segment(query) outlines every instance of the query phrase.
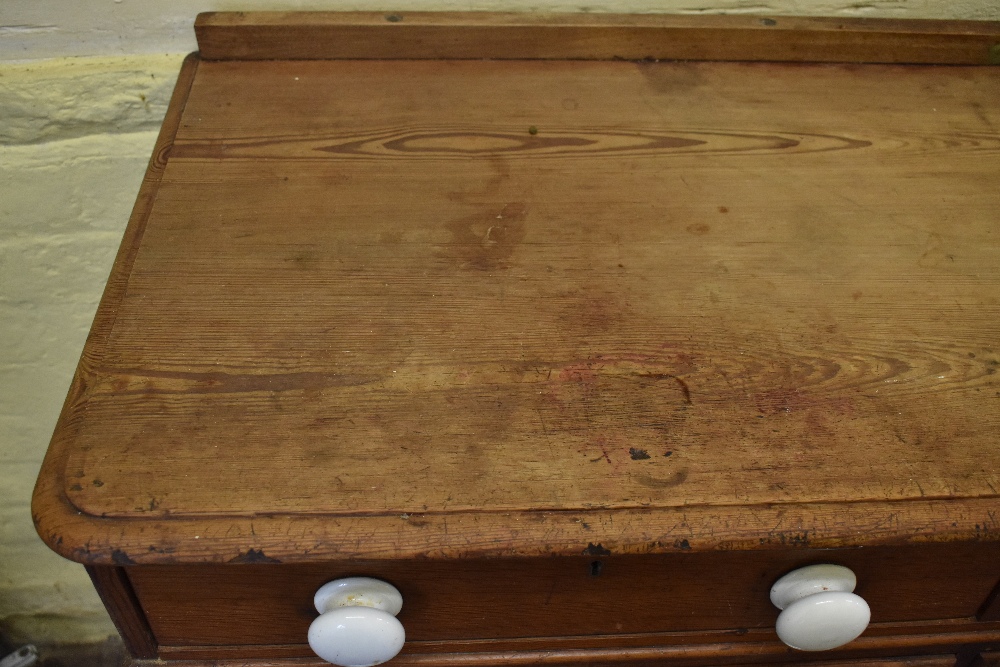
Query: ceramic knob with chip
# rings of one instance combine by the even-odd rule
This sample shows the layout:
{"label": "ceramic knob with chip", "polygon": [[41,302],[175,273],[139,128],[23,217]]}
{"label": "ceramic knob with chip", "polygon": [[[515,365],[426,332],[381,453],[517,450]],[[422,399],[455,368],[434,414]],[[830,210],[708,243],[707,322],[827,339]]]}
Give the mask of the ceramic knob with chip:
{"label": "ceramic knob with chip", "polygon": [[800,568],[781,577],[773,586],[770,593],[771,602],[782,611],[777,620],[776,629],[779,638],[790,647],[806,651],[822,651],[840,647],[856,639],[867,627],[870,620],[870,609],[865,600],[853,593],[856,585],[856,575],[849,569],[840,565],[818,564]]}
{"label": "ceramic knob with chip", "polygon": [[399,653],[405,642],[405,629],[396,617],[402,606],[402,596],[394,586],[378,579],[363,577],[350,577],[332,581],[319,588],[314,597],[314,605],[320,616],[314,620],[308,631],[308,642],[313,651],[323,660],[342,667],[368,667],[386,662]]}

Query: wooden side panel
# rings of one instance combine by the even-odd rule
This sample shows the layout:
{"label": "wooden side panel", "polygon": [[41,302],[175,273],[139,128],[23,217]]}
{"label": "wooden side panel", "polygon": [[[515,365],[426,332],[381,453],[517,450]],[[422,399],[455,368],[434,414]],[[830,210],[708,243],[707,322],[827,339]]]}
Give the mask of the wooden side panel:
{"label": "wooden side panel", "polygon": [[983,621],[1000,621],[1000,583],[998,583],[980,609],[977,615],[977,619]]}
{"label": "wooden side panel", "polygon": [[132,656],[139,658],[154,658],[157,653],[157,643],[142,611],[124,568],[104,566],[88,566],[86,569],[102,601],[119,631],[127,649]]}
{"label": "wooden side panel", "polygon": [[595,15],[572,14],[418,13],[233,12],[201,14],[195,24],[201,55],[207,59],[335,59],[339,58],[466,59],[666,59],[969,64],[987,64],[997,57],[994,47],[1000,40],[1000,24],[991,22],[930,21],[733,16]]}

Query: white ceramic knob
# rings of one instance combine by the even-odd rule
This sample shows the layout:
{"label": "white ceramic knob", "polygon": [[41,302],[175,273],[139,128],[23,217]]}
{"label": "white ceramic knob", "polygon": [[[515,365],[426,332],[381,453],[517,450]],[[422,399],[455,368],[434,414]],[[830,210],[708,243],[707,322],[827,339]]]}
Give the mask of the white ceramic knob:
{"label": "white ceramic knob", "polygon": [[402,596],[395,587],[381,580],[364,577],[352,577],[335,580],[324,585],[315,593],[314,604],[320,615],[309,627],[308,642],[313,651],[323,660],[342,667],[368,667],[386,662],[398,654],[405,642],[405,632],[401,623],[395,618],[402,606]]}
{"label": "white ceramic knob", "polygon": [[840,647],[856,639],[867,627],[870,620],[870,609],[864,600],[853,593],[856,583],[856,575],[849,569],[839,565],[819,564],[800,568],[781,577],[773,586],[770,593],[771,602],[782,611],[777,620],[776,629],[779,638],[790,647],[806,651],[822,651]]}

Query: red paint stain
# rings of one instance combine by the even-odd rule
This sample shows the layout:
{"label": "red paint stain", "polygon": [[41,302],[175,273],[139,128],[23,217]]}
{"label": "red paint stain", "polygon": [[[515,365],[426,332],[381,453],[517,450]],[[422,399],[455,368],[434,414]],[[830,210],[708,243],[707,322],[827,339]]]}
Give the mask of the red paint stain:
{"label": "red paint stain", "polygon": [[562,382],[591,383],[598,379],[603,364],[596,364],[588,362],[570,365],[565,367],[559,372],[558,379]]}

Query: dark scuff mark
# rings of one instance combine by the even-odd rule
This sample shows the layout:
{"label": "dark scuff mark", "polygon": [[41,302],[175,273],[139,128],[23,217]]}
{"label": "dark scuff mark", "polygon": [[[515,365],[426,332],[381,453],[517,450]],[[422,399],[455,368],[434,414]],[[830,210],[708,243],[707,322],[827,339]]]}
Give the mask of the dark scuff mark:
{"label": "dark scuff mark", "polygon": [[82,486],[78,484],[72,484],[74,485],[70,486],[69,490],[74,492],[78,492],[82,491]]}
{"label": "dark scuff mark", "polygon": [[605,447],[602,444],[601,447],[602,455],[590,460],[591,463],[595,463],[602,460],[606,460],[608,464],[613,465],[613,463]]}
{"label": "dark scuff mark", "polygon": [[605,548],[599,543],[595,545],[594,543],[589,543],[587,547],[583,552],[583,555],[592,556],[611,556],[611,551]]}
{"label": "dark scuff mark", "polygon": [[444,250],[453,259],[459,261],[461,266],[483,271],[489,271],[508,268],[515,253],[528,232],[525,223],[528,213],[526,205],[520,202],[507,203],[499,212],[491,207],[483,213],[453,221],[446,225],[452,235],[452,241]]}
{"label": "dark scuff mark", "polygon": [[651,458],[651,457],[646,450],[634,448],[630,448],[629,453],[632,460],[647,460]]}
{"label": "dark scuff mark", "polygon": [[692,405],[691,395],[689,387],[685,381],[679,377],[674,377],[675,382],[678,384],[681,389],[684,401],[687,405]]}
{"label": "dark scuff mark", "polygon": [[809,531],[807,530],[800,533],[787,534],[783,532],[778,534],[778,539],[782,545],[805,546],[809,546],[810,542]]}
{"label": "dark scuff mark", "polygon": [[114,563],[119,566],[134,565],[137,563],[127,555],[123,550],[116,549],[111,552],[111,558]]}
{"label": "dark scuff mark", "polygon": [[679,539],[674,541],[673,546],[678,549],[683,550],[690,550],[691,548],[689,541],[686,539]]}
{"label": "dark scuff mark", "polygon": [[277,559],[266,556],[262,550],[249,549],[245,554],[241,554],[228,561],[230,564],[254,564],[265,563],[278,564],[282,562]]}
{"label": "dark scuff mark", "polygon": [[681,378],[672,374],[662,373],[645,373],[640,376],[655,379],[670,379],[674,381],[681,390],[684,402],[687,405],[692,405],[692,402],[690,389],[686,382]]}
{"label": "dark scuff mark", "polygon": [[150,553],[163,554],[171,554],[176,550],[172,547],[159,547],[155,545],[151,545],[147,548]]}
{"label": "dark scuff mark", "polygon": [[674,452],[671,450],[667,450],[663,455],[664,457],[668,457],[672,456]]}

